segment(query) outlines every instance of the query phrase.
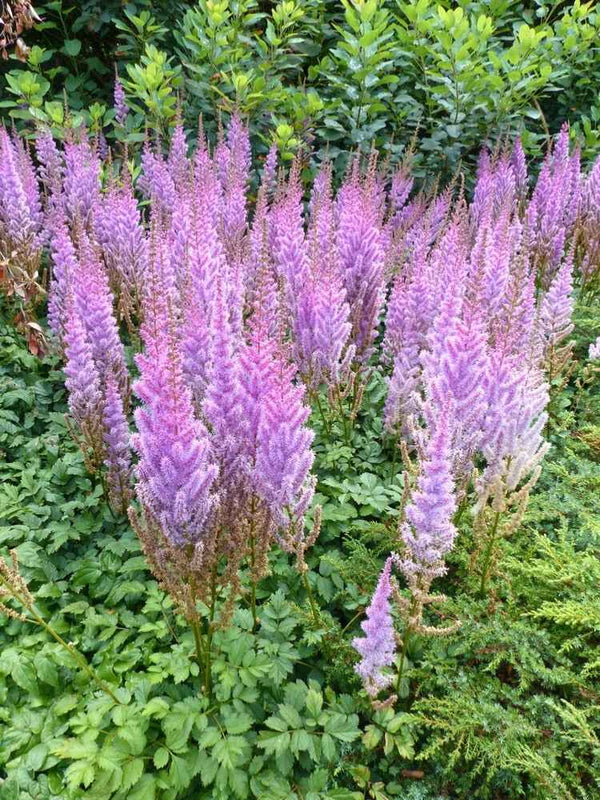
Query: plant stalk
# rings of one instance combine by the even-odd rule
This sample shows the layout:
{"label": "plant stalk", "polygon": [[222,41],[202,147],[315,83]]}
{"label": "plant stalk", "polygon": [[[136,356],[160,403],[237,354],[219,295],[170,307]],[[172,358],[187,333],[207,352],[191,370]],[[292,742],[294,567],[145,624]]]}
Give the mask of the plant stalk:
{"label": "plant stalk", "polygon": [[501,512],[497,511],[494,516],[486,549],[484,555],[479,593],[480,597],[485,597],[488,579],[489,579],[489,571],[494,547],[496,540],[497,533]]}

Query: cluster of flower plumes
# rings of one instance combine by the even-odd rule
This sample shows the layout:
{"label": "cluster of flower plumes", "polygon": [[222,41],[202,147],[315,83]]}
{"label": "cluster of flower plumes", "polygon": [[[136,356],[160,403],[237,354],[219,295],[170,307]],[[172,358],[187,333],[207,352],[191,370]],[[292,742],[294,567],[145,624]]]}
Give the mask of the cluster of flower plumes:
{"label": "cluster of flower plumes", "polygon": [[[482,530],[500,514],[507,529],[517,523],[548,446],[544,438],[550,383],[569,367],[574,270],[581,281],[596,282],[600,268],[598,164],[586,177],[564,129],[543,165],[535,188],[530,193],[525,157],[519,142],[512,149],[482,154],[471,204],[455,185],[440,194],[424,189],[414,195],[408,162],[391,173],[374,155],[351,164],[337,191],[330,165],[321,166],[306,196],[299,161],[284,171],[271,148],[258,175],[252,171],[248,130],[236,115],[211,151],[201,130],[192,154],[179,124],[168,146],[146,144],[135,185],[125,158],[120,169],[84,131],[75,132],[60,147],[47,132],[37,135],[34,158],[16,137],[0,132],[5,169],[0,179],[0,238],[38,253],[47,245],[51,258],[48,321],[64,357],[72,425],[91,469],[101,472],[114,510],[128,509],[154,573],[190,617],[197,598],[233,597],[240,591],[240,567],[246,563],[254,581],[266,573],[268,550],[274,542],[295,555],[301,573],[306,569],[304,554],[318,533],[318,513],[309,534],[304,521],[314,495],[309,401],[324,393],[341,411],[351,385],[356,405],[358,378],[374,368],[389,377],[384,427],[401,441],[406,458],[406,503],[399,528],[398,554],[388,561],[371,609],[378,624],[365,623],[366,638],[355,641],[363,658],[358,670],[373,691],[385,683],[382,671],[394,651],[389,620],[393,565],[403,573],[414,597],[407,613],[418,628],[432,579],[441,574],[456,536],[455,517],[471,506]],[[132,383],[120,332],[126,332],[133,348],[137,377]],[[130,407],[134,407],[135,432],[130,436]]]}

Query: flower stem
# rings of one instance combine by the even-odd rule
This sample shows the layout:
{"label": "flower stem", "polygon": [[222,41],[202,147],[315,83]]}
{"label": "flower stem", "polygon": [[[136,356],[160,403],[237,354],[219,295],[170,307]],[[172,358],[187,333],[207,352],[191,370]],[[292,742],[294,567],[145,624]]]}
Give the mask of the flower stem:
{"label": "flower stem", "polygon": [[194,638],[196,657],[198,663],[200,674],[201,676],[204,666],[204,659],[202,641],[202,636],[198,620],[196,617],[190,624]]}
{"label": "flower stem", "polygon": [[250,559],[251,599],[251,610],[253,622],[253,631],[258,627],[259,621],[257,617],[256,606],[256,586],[257,582],[255,573],[256,561],[255,525],[256,503],[256,499],[253,495],[251,502],[250,511],[251,516],[250,521]]}
{"label": "flower stem", "polygon": [[494,516],[486,549],[484,555],[479,592],[480,597],[485,597],[490,568],[491,561],[496,540],[497,533],[501,512],[497,511]]}
{"label": "flower stem", "polygon": [[319,615],[310,583],[308,577],[308,570],[305,570],[302,574],[303,583],[307,593],[308,598],[311,608],[313,618],[316,624],[319,624]]}
{"label": "flower stem", "polygon": [[406,654],[411,632],[411,628],[407,627],[403,638],[402,647],[402,653],[396,683],[396,695],[400,698],[400,693],[402,681],[406,659]]}

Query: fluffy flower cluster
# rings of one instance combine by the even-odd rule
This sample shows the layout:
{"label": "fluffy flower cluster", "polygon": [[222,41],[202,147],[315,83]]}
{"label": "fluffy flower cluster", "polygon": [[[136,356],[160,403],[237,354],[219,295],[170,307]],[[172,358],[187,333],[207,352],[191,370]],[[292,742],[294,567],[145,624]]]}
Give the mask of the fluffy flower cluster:
{"label": "fluffy flower cluster", "polygon": [[395,556],[391,556],[387,559],[370,603],[366,611],[366,619],[361,625],[365,636],[355,638],[352,643],[362,658],[355,668],[362,680],[368,693],[373,697],[392,683],[392,676],[383,671],[394,663],[396,652],[396,639],[390,598],[392,594],[391,571]]}
{"label": "fluffy flower cluster", "polygon": [[[200,593],[208,569],[227,562],[227,581],[234,586],[237,567],[251,549],[254,573],[264,574],[268,550],[275,540],[302,559],[307,540],[303,522],[314,493],[312,441],[304,389],[280,320],[286,319],[278,280],[288,276],[287,297],[296,276],[287,263],[296,253],[302,260],[305,246],[301,212],[294,236],[289,225],[296,211],[290,202],[299,188],[293,175],[281,196],[273,197],[275,152],[265,168],[262,212],[250,226],[246,191],[250,182],[249,132],[238,117],[233,117],[227,135],[221,137],[212,155],[203,141],[192,157],[181,125],[176,128],[167,157],[147,144],[137,188],[151,200],[148,223],[142,218],[129,174],[110,171],[106,187],[99,186],[101,155],[80,132],[60,150],[48,137],[41,137],[39,176],[46,191],[46,215],[53,234],[51,244],[53,271],[49,315],[52,328],[64,350],[72,417],[95,469],[104,463],[110,494],[125,499],[130,485],[130,444],[137,455],[134,486],[144,517],[135,523],[142,536],[145,550],[167,588],[175,586],[174,571],[187,569],[176,553],[194,553],[188,566]],[[119,322],[134,331],[141,320],[142,352],[136,356],[139,377],[132,389],[140,404],[134,414],[136,432],[130,440],[125,412],[129,388]],[[318,369],[335,371],[346,341],[331,343],[326,330],[318,339],[321,355]],[[341,319],[341,336],[348,337],[350,326]]]}

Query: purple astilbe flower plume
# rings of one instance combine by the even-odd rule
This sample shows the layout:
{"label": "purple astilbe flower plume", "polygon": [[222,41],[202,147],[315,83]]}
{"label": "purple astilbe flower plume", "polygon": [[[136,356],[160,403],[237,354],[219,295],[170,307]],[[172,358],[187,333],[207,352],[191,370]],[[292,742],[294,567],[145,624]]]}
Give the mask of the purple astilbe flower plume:
{"label": "purple astilbe flower plume", "polygon": [[63,182],[63,202],[65,211],[71,226],[78,224],[86,228],[91,227],[93,212],[100,200],[100,160],[91,147],[87,137],[87,133],[82,129],[79,133],[79,141],[66,141],[64,150],[65,170]]}
{"label": "purple astilbe flower plume", "polygon": [[304,389],[293,384],[295,368],[280,361],[277,371],[270,383],[269,391],[264,395],[258,432],[258,445],[253,480],[258,494],[266,504],[277,527],[284,530],[290,525],[297,527],[304,516],[314,493],[314,480],[309,476],[314,458],[311,445],[314,433],[305,425],[311,409],[303,403]]}
{"label": "purple astilbe flower plume", "polygon": [[153,153],[147,141],[142,154],[142,170],[137,186],[145,197],[152,200],[155,207],[152,211],[159,211],[169,213],[177,206],[178,200],[174,182],[169,172],[168,166],[160,154]]}
{"label": "purple astilbe flower plume", "polygon": [[491,158],[488,150],[485,146],[479,155],[476,174],[476,180],[470,212],[474,222],[477,226],[481,222],[482,218],[489,214],[490,208],[494,195],[494,178]]}
{"label": "purple astilbe flower plume", "polygon": [[97,239],[102,248],[103,255],[112,281],[132,298],[139,296],[141,289],[149,255],[148,250],[148,243],[135,197],[130,182],[126,181],[122,187],[113,184],[108,190],[95,213],[95,230]]}
{"label": "purple astilbe flower plume", "polygon": [[163,537],[174,547],[200,542],[216,503],[213,487],[219,470],[211,460],[209,439],[205,427],[194,415],[191,393],[183,378],[180,354],[164,296],[160,296],[160,279],[152,275],[145,307],[148,315],[142,327],[142,338],[146,349],[136,358],[141,375],[132,388],[143,404],[134,413],[138,433],[132,437],[132,444],[139,457],[136,473],[137,479],[136,491],[147,523],[159,529]]}
{"label": "purple astilbe flower plume", "polygon": [[[210,196],[205,193],[196,199],[191,198],[186,207],[182,204],[181,209],[177,209],[173,217],[172,231],[174,235],[171,252],[172,266],[180,270],[179,280],[182,284],[182,319],[180,330],[184,374],[193,391],[195,401],[199,403],[203,397],[208,379],[208,366],[210,358],[210,344],[216,281],[224,281],[224,291],[229,291],[229,284],[226,280],[227,266],[224,249],[217,232],[216,223],[209,207]],[[232,302],[233,298],[229,294],[224,302]]]}
{"label": "purple astilbe flower plume", "polygon": [[308,360],[311,366],[309,373],[313,375],[313,380],[318,383],[324,380],[331,386],[336,384],[342,380],[347,366],[352,359],[355,351],[354,345],[347,345],[351,330],[349,306],[345,299],[345,288],[339,272],[334,268],[325,266],[313,279],[313,291],[312,300],[314,316],[312,322],[311,348]]}
{"label": "purple astilbe flower plume", "polygon": [[75,304],[80,317],[84,320],[95,364],[104,379],[111,371],[118,380],[121,390],[126,394],[129,381],[128,371],[125,363],[124,348],[119,336],[118,328],[113,309],[114,299],[106,276],[97,254],[84,233],[80,230],[79,241],[79,266],[73,281],[73,292]]}
{"label": "purple astilbe flower plume", "polygon": [[313,191],[310,242],[309,268],[304,283],[299,286],[294,308],[293,329],[295,362],[304,378],[314,391],[323,380],[334,386],[340,381],[345,362],[352,359],[354,346],[348,354],[347,346],[351,328],[349,318],[350,312],[336,248],[333,215],[333,208],[330,190],[330,170],[322,172],[322,185]]}
{"label": "purple astilbe flower plume", "polygon": [[536,328],[536,289],[535,284],[536,274],[529,261],[529,253],[521,246],[513,261],[502,309],[490,323],[490,338],[495,347],[512,356],[526,356],[528,361],[536,361],[539,344]]}
{"label": "purple astilbe flower plume", "polygon": [[391,572],[395,557],[391,556],[387,559],[370,603],[366,610],[366,620],[360,624],[366,636],[353,638],[352,644],[362,658],[354,668],[361,678],[368,694],[373,697],[392,683],[393,677],[383,672],[385,668],[394,664],[396,653],[396,637],[390,599],[392,595]]}
{"label": "purple astilbe flower plume", "polygon": [[39,184],[29,145],[26,140],[20,137],[14,132],[11,138],[14,149],[16,167],[27,201],[32,222],[40,231],[40,240],[45,243],[46,234],[43,228],[43,215]]}
{"label": "purple astilbe flower plume", "polygon": [[389,201],[394,219],[399,219],[399,216],[407,201],[413,186],[414,180],[406,164],[403,164],[400,168],[395,171],[392,177],[389,195]]}
{"label": "purple astilbe flower plume", "polygon": [[277,144],[273,143],[269,149],[264,165],[262,176],[261,183],[265,188],[267,199],[274,192],[277,178],[278,154]]}
{"label": "purple astilbe flower plume", "polygon": [[462,297],[460,290],[448,293],[429,336],[430,350],[423,353],[421,357],[424,367],[424,382],[428,389],[422,413],[429,431],[437,425],[435,415],[447,400],[451,401],[454,444],[452,449],[453,473],[456,479],[468,477],[475,455],[482,443],[484,418],[487,408],[487,397],[484,385],[488,367],[487,336],[485,321],[477,296],[470,298]]}
{"label": "purple astilbe flower plume", "polygon": [[169,172],[177,189],[180,189],[190,182],[191,178],[191,162],[188,156],[188,149],[184,130],[182,124],[178,123],[175,127],[170,143],[169,153],[167,161]]}
{"label": "purple astilbe flower plume", "polygon": [[104,464],[107,470],[107,481],[109,501],[113,510],[125,513],[131,499],[131,463],[129,430],[126,417],[123,398],[117,381],[113,373],[108,373],[104,390],[103,425],[103,436],[105,452]]}
{"label": "purple astilbe flower plume", "polygon": [[600,360],[600,335],[596,340],[596,341],[591,344],[589,348],[588,355],[589,360],[596,361]]}
{"label": "purple astilbe flower plume", "polygon": [[61,201],[62,182],[65,168],[63,156],[49,130],[44,130],[37,136],[35,144],[39,177],[48,196],[48,202],[52,208],[56,208]]}
{"label": "purple astilbe flower plume", "polygon": [[243,124],[238,114],[234,114],[231,119],[228,130],[227,141],[229,153],[224,188],[223,216],[222,223],[223,235],[228,251],[235,252],[246,229],[247,221],[246,195],[249,182],[251,161],[249,136],[247,127]]}
{"label": "purple astilbe flower plume", "polygon": [[117,74],[115,78],[114,87],[114,102],[115,120],[120,126],[124,126],[126,123],[129,111],[124,88]]}
{"label": "purple astilbe flower plume", "polygon": [[226,302],[226,289],[221,275],[217,280],[216,296],[211,321],[210,366],[208,372],[208,382],[202,408],[211,432],[214,453],[220,467],[220,483],[227,489],[240,486],[244,452],[242,436],[242,412],[240,397],[239,367],[237,357],[238,343],[235,339]]}
{"label": "purple astilbe flower plume", "polygon": [[558,138],[553,152],[548,154],[540,172],[539,177],[526,211],[526,221],[528,236],[528,247],[533,253],[536,266],[542,273],[542,284],[547,288],[555,274],[562,258],[565,243],[571,235],[579,212],[581,193],[580,180],[579,153],[569,156],[569,131],[565,124]]}
{"label": "purple astilbe flower plume", "polygon": [[[430,577],[443,574],[445,570],[444,559],[452,548],[457,531],[452,521],[456,508],[452,470],[452,451],[453,429],[451,424],[452,414],[451,405],[447,403],[443,406],[436,405],[435,413],[430,413],[433,423],[428,430],[428,437],[424,447],[417,486],[406,509],[406,521],[401,528],[401,535],[406,547],[405,557],[402,562],[402,569],[408,575],[423,574]],[[436,392],[432,391],[428,401],[433,402]]]}
{"label": "purple astilbe flower plume", "polygon": [[243,411],[243,433],[242,440],[248,464],[254,465],[259,439],[259,428],[264,406],[264,399],[270,391],[276,375],[281,354],[277,340],[269,334],[267,318],[263,316],[263,309],[259,308],[251,319],[251,326],[249,334],[249,341],[241,346],[238,355],[239,365],[238,369],[240,400]]}
{"label": "purple astilbe flower plume", "polygon": [[225,135],[222,123],[222,119],[219,115],[217,133],[217,143],[214,149],[213,155],[213,159],[221,185],[224,187],[227,180],[227,175],[229,163],[230,153],[229,147]]}
{"label": "purple astilbe flower plume", "polygon": [[574,302],[572,294],[573,286],[574,247],[570,251],[553,280],[541,303],[539,319],[539,334],[542,340],[542,345],[550,382],[563,369],[570,356],[572,344],[563,344],[574,328],[572,320]]}
{"label": "purple astilbe flower plume", "polygon": [[308,255],[303,216],[301,187],[298,162],[293,163],[288,183],[283,194],[275,204],[270,215],[271,226],[270,231],[274,264],[277,274],[284,279],[289,304],[292,309],[300,287],[306,278],[308,267]]}
{"label": "purple astilbe flower plume", "polygon": [[353,328],[352,338],[356,346],[356,355],[365,361],[370,356],[373,342],[378,330],[384,297],[384,257],[381,218],[381,201],[380,192],[376,190],[374,177],[371,169],[362,181],[356,168],[341,188],[337,198],[338,230],[337,240]]}
{"label": "purple astilbe flower plume", "polygon": [[516,137],[511,157],[511,163],[515,180],[515,187],[518,199],[523,200],[526,198],[528,189],[528,172],[525,154],[520,137]]}
{"label": "purple astilbe flower plume", "polygon": [[540,320],[541,334],[550,346],[558,346],[573,330],[572,316],[574,303],[572,295],[573,287],[573,251],[572,249],[552,282],[548,291],[542,299],[540,311]]}
{"label": "purple astilbe flower plume", "polygon": [[19,165],[19,155],[10,137],[4,128],[0,128],[0,157],[2,161],[2,169],[0,173],[0,242],[4,242],[5,255],[14,248],[21,256],[33,258],[38,255],[43,244],[41,207],[35,176],[27,174],[27,165]]}
{"label": "purple astilbe flower plume", "polygon": [[510,357],[501,346],[490,352],[488,372],[485,383],[488,400],[486,417],[483,425],[484,437],[481,450],[486,460],[487,465],[476,488],[479,498],[476,508],[482,508],[497,481],[503,480],[506,494],[514,491],[520,483],[534,473],[549,448],[543,437],[543,430],[547,420],[548,386],[535,365],[527,365],[521,356]]}
{"label": "purple astilbe flower plume", "polygon": [[199,405],[203,399],[208,381],[210,354],[211,330],[206,313],[193,288],[189,286],[183,297],[180,336],[183,374],[187,384],[191,390],[195,404]]}
{"label": "purple astilbe flower plume", "polygon": [[[95,469],[101,464],[104,457],[103,428],[103,400],[100,375],[95,365],[86,329],[74,303],[70,302],[66,318],[64,339],[66,362],[65,367],[66,383],[69,410],[78,429],[73,433],[83,446],[84,456],[90,468]],[[87,448],[91,450],[91,459],[87,454]]]}
{"label": "purple astilbe flower plume", "polygon": [[506,152],[499,157],[495,166],[494,183],[494,211],[496,215],[505,214],[513,210],[516,198],[516,181],[514,172],[510,157]]}
{"label": "purple astilbe flower plume", "polygon": [[74,245],[65,220],[60,212],[56,212],[48,221],[50,230],[50,249],[52,265],[52,279],[50,287],[48,306],[48,324],[60,344],[64,345],[64,336],[66,327],[68,298],[72,291],[74,278],[79,270],[79,264]]}

